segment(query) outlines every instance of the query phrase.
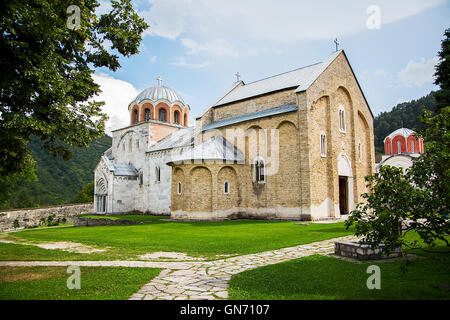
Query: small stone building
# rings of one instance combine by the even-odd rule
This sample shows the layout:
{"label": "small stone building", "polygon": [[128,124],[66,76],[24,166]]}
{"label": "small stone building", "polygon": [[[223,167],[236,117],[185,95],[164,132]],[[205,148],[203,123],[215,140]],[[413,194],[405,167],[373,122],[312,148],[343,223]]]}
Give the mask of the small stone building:
{"label": "small stone building", "polygon": [[[113,137],[113,148],[105,153],[96,170],[96,208],[104,212],[119,212],[137,210],[170,214],[173,219],[207,219],[242,218],[307,220],[334,218],[350,212],[361,199],[360,194],[367,192],[364,177],[374,172],[373,116],[344,51],[337,51],[319,63],[249,83],[238,81],[196,119],[195,128],[186,128],[185,114],[189,109],[180,98],[167,99],[166,113],[172,118],[155,118],[161,98],[157,93],[144,94],[146,100],[137,99],[129,105],[131,126],[115,131]],[[141,147],[131,150],[128,143],[136,144],[139,139]],[[175,122],[174,110],[179,112],[177,119],[185,122]],[[152,106],[145,111],[145,102]],[[146,89],[153,93],[156,89]]]}

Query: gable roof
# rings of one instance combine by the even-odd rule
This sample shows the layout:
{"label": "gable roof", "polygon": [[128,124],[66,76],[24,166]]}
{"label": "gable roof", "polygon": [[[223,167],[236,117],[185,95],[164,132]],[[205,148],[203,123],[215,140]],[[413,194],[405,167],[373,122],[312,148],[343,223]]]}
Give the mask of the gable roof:
{"label": "gable roof", "polygon": [[240,151],[231,143],[221,136],[216,136],[205,142],[195,146],[194,148],[187,150],[178,155],[176,155],[166,163],[189,162],[196,160],[206,160],[213,161],[217,160],[222,161],[233,161],[242,162],[244,161],[244,157],[241,151]]}
{"label": "gable roof", "polygon": [[149,149],[147,153],[151,152],[158,151],[180,147],[188,146],[193,144],[194,131],[194,127],[187,127],[189,128],[184,128],[176,130],[158,142]]}

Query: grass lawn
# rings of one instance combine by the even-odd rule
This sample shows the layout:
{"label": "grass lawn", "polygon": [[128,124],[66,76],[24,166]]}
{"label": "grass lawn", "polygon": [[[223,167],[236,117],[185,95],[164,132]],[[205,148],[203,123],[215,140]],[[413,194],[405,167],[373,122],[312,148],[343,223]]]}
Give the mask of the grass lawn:
{"label": "grass lawn", "polygon": [[152,279],[159,274],[160,269],[140,268],[98,267],[80,267],[81,287],[79,290],[75,289],[69,290],[66,284],[67,279],[73,274],[67,274],[67,267],[0,267],[0,300],[126,300]]}
{"label": "grass lawn", "polygon": [[[343,223],[323,224],[297,225],[293,222],[241,221],[211,222],[172,222],[160,221],[164,217],[136,216],[148,219],[146,223],[138,225],[124,226],[72,227],[22,231],[10,234],[12,236],[31,241],[71,241],[103,248],[108,247],[105,253],[85,254],[81,255],[74,260],[82,260],[89,256],[87,260],[95,260],[136,259],[137,255],[158,251],[183,252],[193,256],[201,256],[212,258],[219,254],[241,255],[309,243],[351,234],[351,230],[346,231]],[[26,246],[18,246],[15,253],[13,248],[0,243],[0,260],[71,260],[79,254],[66,253],[53,255],[50,251],[41,257],[42,249]]]}
{"label": "grass lawn", "polygon": [[450,254],[430,254],[423,258],[413,260],[412,264],[407,267],[407,272],[403,273],[400,268],[402,261],[396,261],[377,263],[381,271],[381,290],[369,290],[366,285],[367,278],[371,275],[366,273],[367,267],[375,263],[364,263],[360,264],[340,260],[336,258],[316,255],[251,270],[233,276],[230,283],[229,294],[230,299],[243,300],[255,299],[282,300],[314,300],[325,299],[329,300],[340,299],[352,300],[365,299],[386,299],[391,300],[422,299],[450,299]]}

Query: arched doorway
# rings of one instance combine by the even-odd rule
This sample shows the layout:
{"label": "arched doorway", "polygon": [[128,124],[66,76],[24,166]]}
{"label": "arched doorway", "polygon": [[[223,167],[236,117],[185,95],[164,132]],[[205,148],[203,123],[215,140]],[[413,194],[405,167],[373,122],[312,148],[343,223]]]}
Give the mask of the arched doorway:
{"label": "arched doorway", "polygon": [[107,212],[107,186],[105,180],[101,178],[97,180],[95,188],[95,208],[96,212],[103,213]]}
{"label": "arched doorway", "polygon": [[351,163],[345,152],[341,152],[338,158],[338,171],[339,209],[340,215],[345,215],[349,213],[354,208],[353,195],[353,173]]}

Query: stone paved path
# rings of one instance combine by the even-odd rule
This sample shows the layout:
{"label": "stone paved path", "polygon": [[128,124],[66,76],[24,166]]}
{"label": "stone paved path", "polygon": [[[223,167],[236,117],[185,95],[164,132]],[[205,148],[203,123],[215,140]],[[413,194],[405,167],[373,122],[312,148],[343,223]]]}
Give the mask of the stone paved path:
{"label": "stone paved path", "polygon": [[334,252],[334,241],[354,240],[355,236],[348,236],[286,248],[213,261],[205,262],[166,262],[144,261],[8,261],[0,262],[0,266],[102,266],[162,268],[161,273],[129,298],[133,300],[203,300],[224,299],[228,298],[228,283],[232,276],[238,273],[255,268],[316,254],[329,254]]}

